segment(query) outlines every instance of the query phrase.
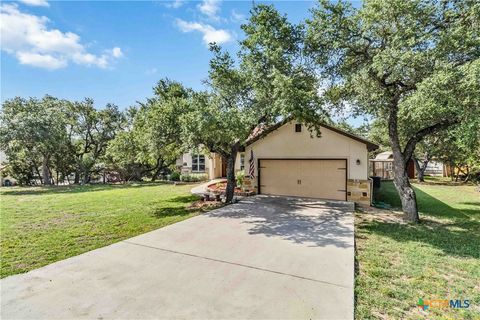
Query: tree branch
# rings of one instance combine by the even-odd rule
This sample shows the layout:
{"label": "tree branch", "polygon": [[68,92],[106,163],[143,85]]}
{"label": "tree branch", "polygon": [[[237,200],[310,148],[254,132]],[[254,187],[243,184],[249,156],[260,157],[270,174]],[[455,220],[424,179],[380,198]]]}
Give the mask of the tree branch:
{"label": "tree branch", "polygon": [[415,149],[417,143],[421,141],[424,137],[435,132],[446,129],[451,126],[459,123],[461,121],[457,118],[452,119],[446,119],[428,127],[422,129],[415,134],[410,138],[405,146],[403,153],[404,157],[405,165],[410,159]]}

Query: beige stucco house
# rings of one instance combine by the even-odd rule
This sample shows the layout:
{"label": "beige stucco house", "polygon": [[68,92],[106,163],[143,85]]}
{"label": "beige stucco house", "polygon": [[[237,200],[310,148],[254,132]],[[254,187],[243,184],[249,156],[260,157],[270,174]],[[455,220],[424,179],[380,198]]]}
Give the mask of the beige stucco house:
{"label": "beige stucco house", "polygon": [[[371,182],[368,177],[368,152],[379,147],[369,141],[334,127],[325,124],[321,126],[321,138],[311,133],[306,126],[293,120],[285,120],[263,131],[250,139],[247,143],[245,150],[239,154],[236,163],[236,170],[244,170],[246,178],[250,173],[250,162],[253,154],[253,176],[250,180],[251,188],[260,194],[308,197],[337,200],[350,201],[369,205],[371,201]],[[185,154],[181,160],[182,172],[205,172],[211,179],[225,176],[225,166],[218,155],[197,155]]]}

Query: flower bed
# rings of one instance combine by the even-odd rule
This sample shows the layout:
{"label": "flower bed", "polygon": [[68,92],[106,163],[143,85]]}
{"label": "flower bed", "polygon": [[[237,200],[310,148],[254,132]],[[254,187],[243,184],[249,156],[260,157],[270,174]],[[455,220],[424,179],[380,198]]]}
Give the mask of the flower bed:
{"label": "flower bed", "polygon": [[[208,186],[206,189],[214,194],[219,194],[224,195],[226,189],[227,181],[221,181],[223,182],[214,183]],[[240,196],[250,196],[255,194],[255,192],[253,191],[244,191],[240,188],[239,187],[235,187],[234,192],[235,195]]]}

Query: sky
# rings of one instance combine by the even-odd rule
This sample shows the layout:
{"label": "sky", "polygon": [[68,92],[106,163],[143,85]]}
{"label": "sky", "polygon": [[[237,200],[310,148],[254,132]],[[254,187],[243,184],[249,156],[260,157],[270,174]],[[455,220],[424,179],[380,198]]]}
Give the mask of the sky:
{"label": "sky", "polygon": [[[164,1],[68,1],[23,0],[19,1],[1,1],[1,101],[17,96],[28,97],[41,97],[46,94],[72,100],[81,100],[87,97],[94,99],[96,107],[101,108],[108,103],[113,103],[124,109],[152,96],[152,89],[158,80],[167,77],[195,89],[204,89],[202,82],[208,75],[208,65],[211,55],[208,49],[208,43],[214,41],[233,54],[238,50],[238,42],[244,36],[239,26],[246,20],[253,1],[225,1],[213,0],[191,1],[182,0]],[[315,5],[315,1],[271,1],[280,12],[287,15],[291,22],[297,23],[309,17],[309,9]]]}

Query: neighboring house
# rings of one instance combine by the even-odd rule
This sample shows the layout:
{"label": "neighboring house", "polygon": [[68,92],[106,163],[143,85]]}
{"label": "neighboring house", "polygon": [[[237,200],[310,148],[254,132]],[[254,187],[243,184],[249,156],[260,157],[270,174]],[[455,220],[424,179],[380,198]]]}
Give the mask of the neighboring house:
{"label": "neighboring house", "polygon": [[[369,159],[370,165],[370,169],[369,171],[371,176],[380,177],[385,180],[389,180],[393,179],[393,151],[386,151],[378,154],[375,159]],[[427,165],[427,167],[425,171],[425,175],[438,176],[446,176],[447,170],[443,163],[436,161],[430,161]],[[408,177],[412,179],[416,177],[417,172],[413,158],[408,163],[407,169]]]}
{"label": "neighboring house", "polygon": [[438,161],[429,161],[425,170],[425,175],[434,176],[446,177],[448,173],[447,166],[445,166],[442,162]]}
{"label": "neighboring house", "polygon": [[11,186],[16,184],[17,182],[15,179],[9,176],[4,176],[4,172],[8,167],[8,160],[5,154],[1,149],[0,152],[0,186]]}

